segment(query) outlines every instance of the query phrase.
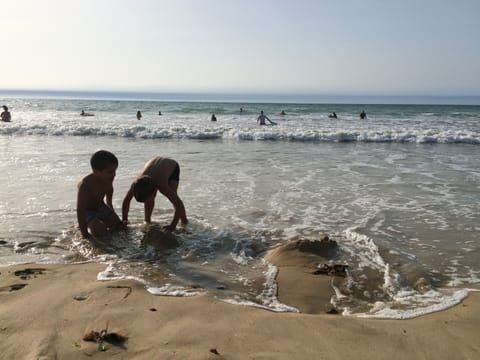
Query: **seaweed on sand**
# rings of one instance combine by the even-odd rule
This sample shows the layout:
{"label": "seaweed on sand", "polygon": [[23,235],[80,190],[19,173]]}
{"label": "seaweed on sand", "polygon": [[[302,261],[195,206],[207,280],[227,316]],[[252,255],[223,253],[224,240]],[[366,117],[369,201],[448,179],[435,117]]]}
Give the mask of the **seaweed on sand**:
{"label": "seaweed on sand", "polygon": [[118,346],[122,346],[128,339],[128,337],[114,332],[108,332],[108,323],[107,321],[106,328],[100,331],[100,332],[92,330],[83,336],[83,341],[89,341],[98,343],[98,349],[101,351],[106,351],[106,347],[104,345],[104,341],[112,345]]}

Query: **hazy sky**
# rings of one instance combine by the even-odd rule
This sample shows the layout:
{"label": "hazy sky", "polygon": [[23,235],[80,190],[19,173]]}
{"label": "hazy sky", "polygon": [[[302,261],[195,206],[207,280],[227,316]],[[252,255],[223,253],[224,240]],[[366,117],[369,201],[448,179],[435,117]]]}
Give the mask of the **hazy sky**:
{"label": "hazy sky", "polygon": [[0,0],[1,25],[0,38],[0,89],[47,89],[92,90],[247,92],[366,95],[480,95],[480,0],[209,0]]}

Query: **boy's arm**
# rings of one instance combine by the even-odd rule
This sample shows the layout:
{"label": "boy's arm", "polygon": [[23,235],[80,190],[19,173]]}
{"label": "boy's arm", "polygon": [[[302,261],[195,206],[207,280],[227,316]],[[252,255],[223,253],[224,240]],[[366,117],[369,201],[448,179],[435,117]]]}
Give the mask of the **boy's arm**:
{"label": "boy's arm", "polygon": [[[106,196],[106,201],[107,205],[111,208],[116,217],[118,218],[118,217],[113,206],[112,200],[113,196],[113,190],[114,192],[113,186],[107,191]],[[120,222],[121,223],[116,222],[114,228],[119,228],[122,223]],[[119,219],[118,221],[120,221]]]}
{"label": "boy's arm", "polygon": [[109,207],[113,210],[112,197],[113,199],[113,185],[106,193],[106,202]]}
{"label": "boy's arm", "polygon": [[127,193],[123,201],[122,206],[122,221],[123,223],[127,223],[128,221],[128,216],[130,204],[133,197],[133,186],[132,186]]}
{"label": "boy's arm", "polygon": [[77,199],[77,218],[79,226],[81,233],[84,238],[89,238],[90,236],[88,230],[88,226],[86,218],[87,208],[86,209],[87,202],[86,200],[88,195],[84,185],[80,185],[78,190]]}
{"label": "boy's arm", "polygon": [[144,203],[144,214],[145,218],[144,218],[146,223],[151,223],[151,215],[152,215],[155,203],[156,189],[154,193],[151,197],[149,197]]}

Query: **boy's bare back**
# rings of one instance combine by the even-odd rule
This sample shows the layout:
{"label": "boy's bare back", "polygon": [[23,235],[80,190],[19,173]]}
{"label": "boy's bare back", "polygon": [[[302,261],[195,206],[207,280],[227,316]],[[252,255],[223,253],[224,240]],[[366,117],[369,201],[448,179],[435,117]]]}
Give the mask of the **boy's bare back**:
{"label": "boy's bare back", "polygon": [[163,185],[168,183],[169,176],[173,173],[178,163],[174,160],[168,158],[160,157],[155,157],[146,163],[144,167],[139,176],[147,175],[152,178],[157,187],[161,188]]}
{"label": "boy's bare back", "polygon": [[80,181],[78,185],[78,200],[82,202],[86,210],[95,210],[99,208],[104,205],[104,199],[106,195],[113,192],[113,183],[110,183],[103,181],[93,174],[89,174]]}

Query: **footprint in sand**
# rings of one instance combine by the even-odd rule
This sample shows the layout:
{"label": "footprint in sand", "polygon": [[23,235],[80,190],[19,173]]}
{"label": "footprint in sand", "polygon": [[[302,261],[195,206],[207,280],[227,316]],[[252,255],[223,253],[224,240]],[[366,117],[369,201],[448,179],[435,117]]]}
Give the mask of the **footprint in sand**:
{"label": "footprint in sand", "polygon": [[[14,274],[16,276],[23,280],[27,280],[33,277],[37,277],[37,275],[43,274],[47,270],[43,268],[25,268],[27,269],[19,270],[15,271]],[[29,284],[20,283],[16,283],[18,284],[7,285],[9,286],[0,287],[0,292],[11,292],[20,290]]]}
{"label": "footprint in sand", "polygon": [[35,277],[42,274],[47,270],[43,268],[27,268],[23,270],[18,270],[14,272],[14,275],[19,277],[24,280],[31,279],[29,278]]}
{"label": "footprint in sand", "polygon": [[4,287],[0,287],[0,292],[11,292],[23,289],[27,284],[23,284],[19,283],[21,284],[14,284]]}

